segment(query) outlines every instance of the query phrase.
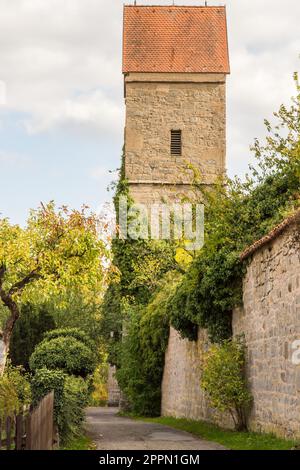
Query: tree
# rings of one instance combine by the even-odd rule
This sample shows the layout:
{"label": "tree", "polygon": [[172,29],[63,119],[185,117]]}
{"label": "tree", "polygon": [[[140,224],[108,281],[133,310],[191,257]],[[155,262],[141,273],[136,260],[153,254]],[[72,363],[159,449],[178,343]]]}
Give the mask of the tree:
{"label": "tree", "polygon": [[105,275],[105,264],[103,260],[106,255],[105,244],[99,239],[97,216],[89,213],[86,205],[80,210],[70,210],[66,207],[56,210],[53,201],[46,206],[42,205],[39,209],[31,211],[27,224],[24,229],[17,225],[13,225],[6,219],[0,220],[0,299],[9,312],[8,317],[0,334],[0,373],[3,373],[13,330],[20,315],[20,304],[38,297],[46,300],[59,293],[63,295],[69,289],[76,287],[86,294],[93,292],[102,293]]}
{"label": "tree", "polygon": [[49,311],[47,305],[35,306],[28,303],[21,306],[21,314],[15,325],[11,339],[10,346],[9,356],[13,366],[23,366],[28,372],[29,368],[29,359],[33,352],[37,344],[38,344],[44,339],[44,334],[50,330],[53,330],[56,326],[52,315]]}

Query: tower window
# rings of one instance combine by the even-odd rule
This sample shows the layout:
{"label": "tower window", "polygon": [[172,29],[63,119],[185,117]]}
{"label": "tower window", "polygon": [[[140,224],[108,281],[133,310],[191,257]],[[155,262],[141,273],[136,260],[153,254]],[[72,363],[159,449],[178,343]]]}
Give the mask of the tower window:
{"label": "tower window", "polygon": [[174,156],[181,156],[182,154],[182,131],[180,130],[171,130],[171,155]]}

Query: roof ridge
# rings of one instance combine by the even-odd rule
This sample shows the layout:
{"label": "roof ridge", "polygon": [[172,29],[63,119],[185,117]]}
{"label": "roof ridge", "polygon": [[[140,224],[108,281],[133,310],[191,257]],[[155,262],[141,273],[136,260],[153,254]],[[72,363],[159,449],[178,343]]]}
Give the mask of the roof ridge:
{"label": "roof ridge", "polygon": [[190,8],[199,9],[226,9],[226,5],[222,5],[218,6],[214,5],[207,6],[201,5],[155,5],[139,5],[125,4],[124,7],[127,8],[127,7],[134,8],[181,8],[185,8],[192,9]]}
{"label": "roof ridge", "polygon": [[243,261],[253,254],[258,250],[267,244],[274,240],[280,235],[289,227],[300,220],[300,207],[292,214],[284,219],[281,223],[277,225],[271,230],[270,230],[268,234],[256,241],[245,249],[240,256],[240,260]]}

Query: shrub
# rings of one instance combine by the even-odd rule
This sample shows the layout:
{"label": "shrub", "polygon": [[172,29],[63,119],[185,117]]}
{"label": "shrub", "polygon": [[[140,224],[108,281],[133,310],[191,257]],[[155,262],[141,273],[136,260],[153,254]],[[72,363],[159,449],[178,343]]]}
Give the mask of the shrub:
{"label": "shrub", "polygon": [[54,412],[55,422],[57,425],[60,432],[62,429],[63,418],[62,420],[63,412],[64,386],[66,378],[66,374],[62,371],[58,370],[49,370],[45,368],[40,368],[42,369],[37,370],[31,382],[32,395],[33,401],[33,405],[37,406],[42,399],[50,392],[54,391]]}
{"label": "shrub", "polygon": [[81,430],[84,419],[84,408],[88,405],[89,391],[88,383],[81,378],[82,377],[67,376],[65,382],[63,400],[63,414],[61,418],[61,438],[64,443],[73,437],[79,435]]}
{"label": "shrub", "polygon": [[49,393],[54,390],[54,414],[55,422],[57,426],[62,443],[66,442],[79,432],[84,418],[84,409],[88,402],[88,385],[81,377],[67,376],[64,372],[57,370],[48,370],[44,368],[37,371],[32,381],[33,402],[35,406]]}
{"label": "shrub", "polygon": [[9,364],[6,370],[4,375],[0,379],[0,418],[5,416],[9,416],[16,412],[17,414],[23,407],[23,406],[31,404],[31,395],[30,384],[28,380],[28,376],[24,374],[23,368],[14,368]]}
{"label": "shrub", "polygon": [[244,371],[245,365],[245,346],[239,339],[233,339],[224,342],[222,345],[213,345],[205,356],[204,361],[203,373],[201,383],[202,388],[207,392],[212,406],[222,412],[230,412],[237,430],[247,430],[246,412],[251,402],[251,396],[247,388]]}
{"label": "shrub", "polygon": [[63,328],[61,329],[57,329],[50,331],[47,332],[44,336],[44,341],[49,341],[58,338],[62,337],[67,338],[72,338],[76,339],[92,350],[95,348],[95,344],[85,332],[78,328]]}
{"label": "shrub", "polygon": [[40,343],[36,348],[30,359],[30,367],[32,371],[36,371],[39,369],[46,368],[52,370],[60,369],[69,374],[77,376],[87,377],[95,368],[95,354],[86,345],[74,338],[70,337],[59,337],[54,339]]}
{"label": "shrub", "polygon": [[105,362],[98,366],[91,378],[91,383],[92,391],[90,401],[90,406],[106,406],[108,399],[108,389],[107,385],[108,377],[108,364],[109,363]]}
{"label": "shrub", "polygon": [[17,367],[13,367],[10,363],[7,366],[5,373],[9,380],[13,385],[16,391],[20,406],[27,406],[31,404],[32,399],[30,381],[30,377],[21,366]]}
{"label": "shrub", "polygon": [[19,409],[20,404],[19,403],[17,392],[13,384],[6,375],[0,378],[0,419],[6,416],[12,416],[15,411]]}

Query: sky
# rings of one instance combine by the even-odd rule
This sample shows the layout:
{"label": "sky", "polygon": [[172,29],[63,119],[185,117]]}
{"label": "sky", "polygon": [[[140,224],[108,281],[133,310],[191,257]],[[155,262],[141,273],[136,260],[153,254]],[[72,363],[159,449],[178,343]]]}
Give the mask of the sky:
{"label": "sky", "polygon": [[[112,193],[107,191],[110,182],[115,179],[123,144],[124,118],[123,80],[121,70],[123,0],[0,0],[0,217],[9,217],[13,223],[24,224],[30,208],[36,208],[40,203],[55,200],[58,206],[65,204],[75,209],[86,203],[94,210],[98,210],[104,202],[111,199]],[[300,36],[299,32],[300,0],[228,0],[222,3],[209,0],[208,5],[226,4],[227,8],[231,71],[227,84],[227,166],[230,177],[236,174],[242,177],[253,157],[249,149],[255,137],[262,139],[265,135],[264,118],[270,119],[281,103],[288,104],[294,92],[293,73],[300,69]],[[204,0],[174,0],[177,5],[204,5]],[[172,4],[172,0],[138,0],[137,4]]]}

